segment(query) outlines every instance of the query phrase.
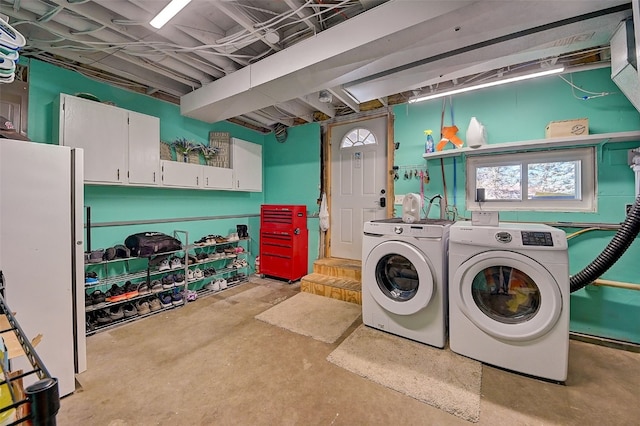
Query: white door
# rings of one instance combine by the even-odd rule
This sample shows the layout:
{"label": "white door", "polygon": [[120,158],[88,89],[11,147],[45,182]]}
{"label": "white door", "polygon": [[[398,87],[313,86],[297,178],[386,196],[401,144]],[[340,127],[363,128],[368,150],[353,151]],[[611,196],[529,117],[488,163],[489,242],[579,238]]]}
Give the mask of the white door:
{"label": "white door", "polygon": [[462,313],[480,329],[491,336],[508,341],[531,341],[544,335],[553,328],[562,312],[562,296],[557,282],[544,266],[528,257],[518,253],[506,251],[488,251],[472,257],[455,270],[452,282],[456,286],[450,290],[450,303],[455,303]]}
{"label": "white door", "polygon": [[330,140],[331,150],[331,188],[330,235],[330,256],[351,259],[361,259],[363,226],[366,221],[386,218],[386,209],[380,199],[386,200],[386,186],[387,116],[332,127]]}

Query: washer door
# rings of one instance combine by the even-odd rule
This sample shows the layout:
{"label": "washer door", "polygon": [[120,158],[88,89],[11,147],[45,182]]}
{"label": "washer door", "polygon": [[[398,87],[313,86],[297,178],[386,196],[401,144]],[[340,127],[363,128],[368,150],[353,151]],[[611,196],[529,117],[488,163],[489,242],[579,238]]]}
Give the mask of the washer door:
{"label": "washer door", "polygon": [[400,241],[386,241],[374,247],[365,261],[364,274],[364,282],[366,287],[378,304],[386,310],[397,315],[411,315],[426,307],[434,294],[434,281],[431,264],[424,254],[413,245]]}
{"label": "washer door", "polygon": [[466,317],[480,329],[493,337],[513,341],[525,341],[534,339],[544,335],[555,325],[562,312],[562,296],[557,282],[544,266],[523,254],[505,251],[488,251],[472,257],[463,263],[455,272],[450,288],[458,293],[456,297],[457,306]]}

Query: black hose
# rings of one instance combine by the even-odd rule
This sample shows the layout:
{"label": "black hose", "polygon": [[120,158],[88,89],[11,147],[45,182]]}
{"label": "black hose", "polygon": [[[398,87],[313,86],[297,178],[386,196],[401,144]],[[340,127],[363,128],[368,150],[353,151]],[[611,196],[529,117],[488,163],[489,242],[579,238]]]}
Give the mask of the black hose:
{"label": "black hose", "polygon": [[580,272],[570,277],[570,292],[574,292],[581,289],[592,282],[603,274],[621,257],[631,244],[640,231],[640,195],[639,195],[622,225],[602,253]]}

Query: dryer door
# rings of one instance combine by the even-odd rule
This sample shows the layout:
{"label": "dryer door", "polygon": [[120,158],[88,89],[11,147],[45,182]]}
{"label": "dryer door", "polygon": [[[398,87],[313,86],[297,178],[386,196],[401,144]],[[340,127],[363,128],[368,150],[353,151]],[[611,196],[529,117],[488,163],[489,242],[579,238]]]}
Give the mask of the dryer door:
{"label": "dryer door", "polygon": [[528,341],[546,334],[556,323],[562,312],[562,296],[557,282],[544,266],[523,254],[505,251],[488,251],[472,257],[463,263],[455,272],[449,287],[452,297],[451,303],[455,303],[465,316],[479,328],[493,337],[513,341]]}
{"label": "dryer door", "polygon": [[427,257],[413,245],[400,241],[386,241],[374,247],[366,259],[363,270],[363,285],[372,295],[376,302],[386,310],[397,315],[411,315],[426,307],[435,292],[434,285],[434,275],[432,271],[432,266]]}

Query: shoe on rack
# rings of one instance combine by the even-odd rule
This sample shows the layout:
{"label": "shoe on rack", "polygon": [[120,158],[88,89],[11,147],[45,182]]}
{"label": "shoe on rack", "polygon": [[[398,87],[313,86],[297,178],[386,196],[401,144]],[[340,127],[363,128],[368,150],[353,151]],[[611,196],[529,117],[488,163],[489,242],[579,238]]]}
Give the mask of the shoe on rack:
{"label": "shoe on rack", "polygon": [[147,283],[145,282],[143,282],[138,285],[137,290],[139,295],[143,295],[148,294],[151,292]]}
{"label": "shoe on rack", "polygon": [[104,250],[103,259],[105,261],[110,261],[115,259],[116,257],[116,251],[115,247],[110,247]]}
{"label": "shoe on rack", "polygon": [[94,250],[89,253],[89,263],[99,263],[103,261],[104,252],[106,252],[102,249],[97,249],[99,250]]}
{"label": "shoe on rack", "polygon": [[180,273],[175,273],[174,275],[173,273],[174,282],[174,286],[181,286],[185,284],[184,274]]}
{"label": "shoe on rack", "polygon": [[199,268],[195,268],[194,272],[193,270],[194,280],[200,280],[204,278],[204,276],[203,272]]}
{"label": "shoe on rack", "polygon": [[222,290],[227,288],[228,287],[228,283],[226,279],[222,278],[220,280],[220,289]]}
{"label": "shoe on rack", "polygon": [[124,317],[127,318],[132,317],[138,315],[138,312],[136,308],[133,304],[129,303],[124,305],[122,309]]}
{"label": "shoe on rack", "polygon": [[187,261],[189,266],[190,265],[197,263],[197,259],[196,256],[190,255],[188,255]]}
{"label": "shoe on rack", "polygon": [[163,259],[160,263],[159,268],[158,266],[158,271],[163,271],[170,270],[171,268],[169,259]]}
{"label": "shoe on rack", "polygon": [[152,293],[158,293],[162,291],[163,290],[163,286],[161,281],[159,280],[153,280],[151,283],[151,287],[150,289]]}
{"label": "shoe on rack", "polygon": [[170,294],[168,293],[163,293],[159,295],[159,298],[161,307],[166,308],[172,306],[172,298]]}
{"label": "shoe on rack", "polygon": [[109,309],[109,315],[111,319],[115,321],[116,320],[122,319],[124,316],[124,314],[121,306],[114,306]]}
{"label": "shoe on rack", "polygon": [[123,289],[115,284],[113,284],[110,290],[108,290],[106,294],[105,293],[107,303],[108,302],[116,302],[121,301],[126,299],[126,295],[124,293]]}
{"label": "shoe on rack", "polygon": [[232,242],[239,241],[239,237],[238,233],[231,233],[227,236],[227,240],[230,242]]}
{"label": "shoe on rack", "polygon": [[136,302],[135,307],[139,315],[143,315],[147,314],[151,311],[149,302],[148,302],[144,300],[140,300]]}
{"label": "shoe on rack", "polygon": [[131,281],[126,281],[125,286],[124,284],[123,290],[124,294],[127,299],[132,298],[138,296],[139,292],[138,291],[138,285],[136,284],[132,284]]}
{"label": "shoe on rack", "polygon": [[153,312],[162,309],[162,307],[161,302],[159,298],[151,298],[148,303],[150,311]]}
{"label": "shoe on rack", "polygon": [[192,282],[196,280],[195,275],[193,270],[189,269],[187,275],[187,280],[190,282]]}
{"label": "shoe on rack", "polygon": [[93,271],[90,271],[85,273],[85,285],[90,286],[99,284],[99,280],[97,276],[97,273]]}
{"label": "shoe on rack", "polygon": [[171,295],[171,301],[172,305],[176,306],[184,304],[184,300],[183,296],[180,292],[176,292]]}
{"label": "shoe on rack", "polygon": [[175,257],[173,258],[172,258],[170,263],[170,267],[172,270],[184,268],[180,258],[176,257]]}
{"label": "shoe on rack", "polygon": [[85,293],[85,310],[93,310],[93,300],[90,294]]}
{"label": "shoe on rack", "polygon": [[106,309],[102,310],[100,310],[96,312],[95,313],[96,320],[99,325],[102,325],[110,323],[113,321],[110,316]]}
{"label": "shoe on rack", "polygon": [[97,289],[91,293],[92,303],[94,309],[104,307],[106,303],[106,297],[104,293],[101,290]]}
{"label": "shoe on rack", "polygon": [[170,289],[174,287],[175,286],[175,282],[173,274],[165,275],[162,279],[162,285],[163,289]]}
{"label": "shoe on rack", "polygon": [[116,258],[125,259],[130,257],[131,256],[130,251],[131,250],[124,245],[120,244],[115,246],[114,247],[114,248],[116,252]]}
{"label": "shoe on rack", "polygon": [[192,290],[187,290],[187,295],[186,297],[187,301],[195,301],[197,298],[197,292]]}
{"label": "shoe on rack", "polygon": [[236,225],[237,234],[240,239],[246,239],[249,237],[248,232],[248,225],[244,224],[238,224],[240,225]]}
{"label": "shoe on rack", "polygon": [[220,289],[220,279],[216,279],[208,284],[208,288],[211,290],[215,291],[219,291]]}
{"label": "shoe on rack", "polygon": [[208,260],[209,256],[205,252],[201,252],[196,255],[197,262],[200,263],[204,262],[204,261]]}
{"label": "shoe on rack", "polygon": [[94,313],[87,313],[86,316],[86,330],[89,331],[93,331],[98,325],[97,319]]}

